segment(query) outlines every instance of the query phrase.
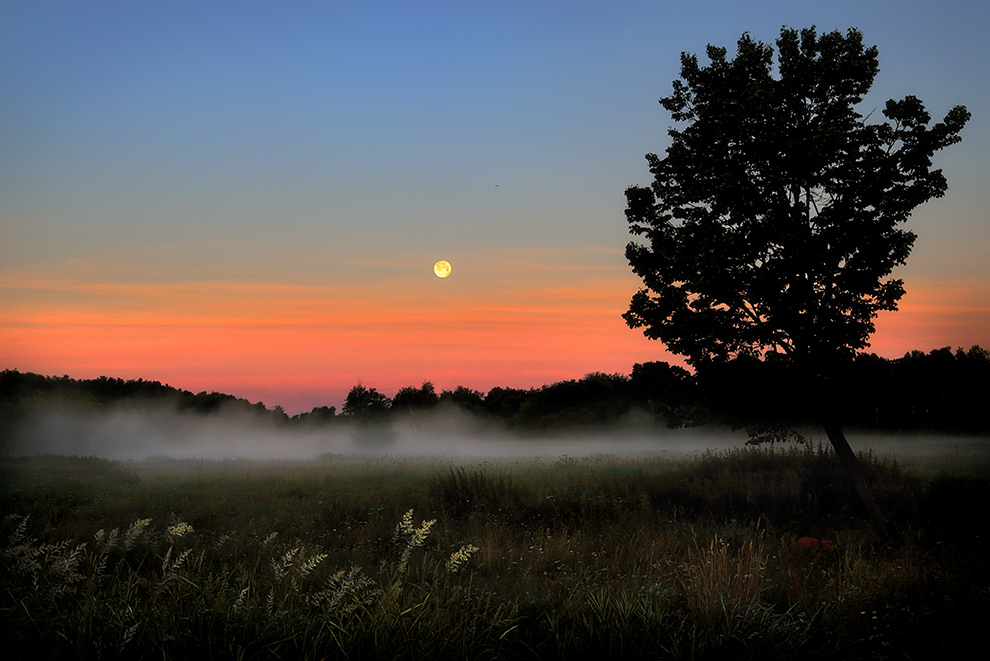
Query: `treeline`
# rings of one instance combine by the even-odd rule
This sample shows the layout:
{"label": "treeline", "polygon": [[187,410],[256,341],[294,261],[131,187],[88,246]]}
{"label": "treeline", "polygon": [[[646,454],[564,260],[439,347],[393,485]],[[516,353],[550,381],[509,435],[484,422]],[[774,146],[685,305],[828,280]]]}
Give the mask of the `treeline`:
{"label": "treeline", "polygon": [[792,425],[814,423],[824,405],[843,426],[890,431],[924,431],[983,434],[990,433],[990,420],[986,414],[990,393],[990,353],[978,345],[967,350],[945,347],[925,353],[917,350],[892,360],[863,352],[846,365],[837,367],[834,377],[819,390],[810,392],[802,375],[795,374],[786,360],[759,360],[743,357],[709,371],[706,382],[698,384],[698,400],[724,420],[768,419]]}
{"label": "treeline", "polygon": [[[629,375],[594,372],[576,380],[562,381],[531,389],[496,387],[485,393],[462,386],[437,393],[432,382],[403,387],[390,396],[359,383],[350,390],[340,412],[333,406],[321,406],[291,417],[278,405],[271,409],[221,392],[188,392],[158,382],[104,377],[82,380],[6,370],[0,373],[0,421],[11,424],[36,405],[55,402],[94,411],[125,402],[158,402],[174,407],[177,411],[204,414],[234,411],[250,412],[281,425],[323,425],[346,421],[381,425],[399,417],[412,420],[426,411],[456,408],[512,430],[536,432],[587,427],[620,422],[636,411],[658,415],[671,425],[712,423],[737,424],[766,419],[796,425],[813,423],[822,393],[808,392],[786,362],[739,358],[711,371],[703,382],[682,367],[662,362],[635,364]],[[886,359],[873,354],[858,354],[831,386],[830,403],[846,426],[892,431],[924,431],[990,434],[986,405],[990,398],[990,352],[977,345],[968,350],[943,348],[929,352],[913,351],[898,359]]]}
{"label": "treeline", "polygon": [[154,381],[140,379],[130,380],[101,376],[95,379],[73,379],[66,375],[59,377],[20,372],[16,370],[4,370],[0,375],[0,407],[6,412],[45,403],[58,403],[73,406],[77,408],[98,410],[119,402],[167,402],[178,410],[207,414],[216,412],[225,407],[232,407],[260,413],[282,412],[281,407],[275,407],[274,411],[269,411],[262,402],[254,404],[232,395],[216,392],[201,392],[196,394]]}

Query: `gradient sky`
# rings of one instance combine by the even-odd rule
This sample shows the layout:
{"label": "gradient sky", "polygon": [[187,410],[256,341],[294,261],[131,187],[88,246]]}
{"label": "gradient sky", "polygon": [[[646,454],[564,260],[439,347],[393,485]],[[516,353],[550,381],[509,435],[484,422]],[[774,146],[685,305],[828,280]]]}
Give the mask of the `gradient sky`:
{"label": "gradient sky", "polygon": [[[101,375],[159,380],[182,389],[223,391],[294,412],[325,404],[337,405],[357,381],[386,393],[430,379],[438,389],[536,386],[597,371],[628,373],[635,362],[676,359],[620,319],[639,283],[625,261],[624,189],[650,180],[643,154],[665,150],[669,117],[657,102],[677,76],[680,51],[703,53],[708,42],[733,48],[742,32],[772,43],[782,26],[863,30],[866,42],[879,46],[881,71],[865,109],[881,108],[887,98],[917,94],[937,119],[957,103],[974,113],[960,143],[937,156],[949,180],[949,194],[918,209],[908,226],[920,235],[908,264],[895,273],[907,283],[901,311],[881,316],[871,350],[891,358],[912,350],[990,344],[990,189],[987,185],[990,157],[990,2],[879,1],[511,2],[38,2],[0,2],[0,367],[87,379]],[[431,274],[436,259],[450,260],[454,273],[444,281]]]}

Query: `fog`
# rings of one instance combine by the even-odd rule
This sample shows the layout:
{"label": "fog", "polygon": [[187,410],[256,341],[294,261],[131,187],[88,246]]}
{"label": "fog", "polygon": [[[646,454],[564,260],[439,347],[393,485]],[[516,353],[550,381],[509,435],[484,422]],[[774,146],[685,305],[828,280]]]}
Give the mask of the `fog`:
{"label": "fog", "polygon": [[[213,414],[182,413],[166,405],[128,404],[97,412],[66,408],[37,408],[11,430],[9,449],[17,455],[53,454],[95,456],[111,459],[140,461],[154,456],[181,459],[256,459],[307,460],[328,454],[359,457],[423,457],[457,459],[555,459],[565,456],[578,458],[596,455],[631,457],[688,455],[744,447],[746,432],[717,427],[669,430],[642,414],[628,418],[624,424],[590,430],[525,435],[501,430],[498,425],[452,408],[397,416],[387,424],[376,426],[356,426],[339,418],[326,425],[280,424],[270,416],[237,409]],[[893,436],[847,430],[847,436],[854,450],[897,455],[953,454],[990,456],[990,438],[909,435]],[[802,430],[808,440],[827,444],[827,439],[818,430]]]}

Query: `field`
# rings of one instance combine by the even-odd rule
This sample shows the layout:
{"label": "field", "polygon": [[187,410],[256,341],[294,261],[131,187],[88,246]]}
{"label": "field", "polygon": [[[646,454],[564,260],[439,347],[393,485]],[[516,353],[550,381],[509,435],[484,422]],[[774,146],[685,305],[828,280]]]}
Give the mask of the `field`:
{"label": "field", "polygon": [[655,659],[976,658],[990,614],[990,576],[984,546],[990,538],[985,510],[990,494],[990,463],[983,457],[948,455],[909,461],[862,454],[897,536],[880,538],[859,514],[853,490],[828,449],[809,445],[770,449],[749,448],[685,458],[563,457],[554,462],[454,463],[390,459],[355,460],[329,455],[310,462],[159,460],[132,463],[52,455],[1,459],[0,600],[4,645],[16,658],[403,659]]}

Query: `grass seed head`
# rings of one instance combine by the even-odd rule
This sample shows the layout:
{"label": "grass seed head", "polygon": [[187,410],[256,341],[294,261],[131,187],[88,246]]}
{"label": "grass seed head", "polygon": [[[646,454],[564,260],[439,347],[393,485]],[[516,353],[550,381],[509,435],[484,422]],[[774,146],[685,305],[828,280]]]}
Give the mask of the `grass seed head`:
{"label": "grass seed head", "polygon": [[479,547],[469,544],[463,546],[451,555],[446,564],[446,569],[452,573],[456,573],[462,569],[467,563],[472,555],[479,550]]}
{"label": "grass seed head", "polygon": [[180,522],[167,528],[167,534],[172,541],[188,534],[194,532],[193,527],[187,523],[183,522]]}
{"label": "grass seed head", "polygon": [[146,519],[138,519],[129,526],[124,536],[123,549],[126,551],[132,549],[146,529],[150,524],[152,520],[150,517]]}

